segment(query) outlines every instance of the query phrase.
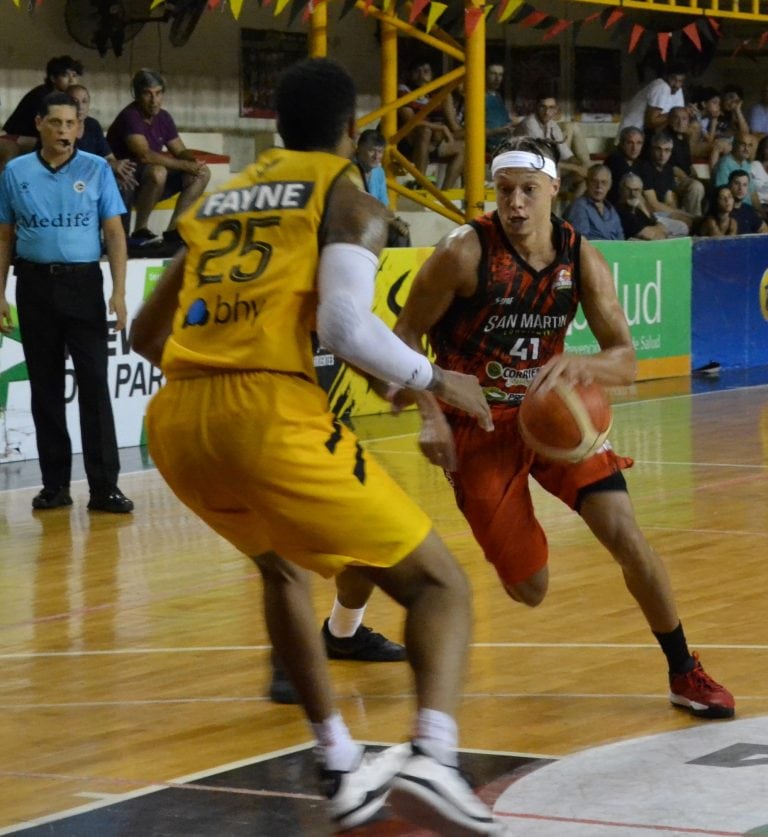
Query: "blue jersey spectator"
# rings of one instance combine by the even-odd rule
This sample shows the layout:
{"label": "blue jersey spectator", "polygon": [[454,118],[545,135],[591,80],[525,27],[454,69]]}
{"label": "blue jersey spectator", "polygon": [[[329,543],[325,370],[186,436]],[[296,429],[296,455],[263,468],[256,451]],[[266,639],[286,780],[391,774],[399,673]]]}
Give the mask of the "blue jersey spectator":
{"label": "blue jersey spectator", "polygon": [[[355,160],[361,175],[366,191],[388,207],[389,201],[386,183],[386,176],[382,163],[386,142],[384,136],[375,129],[367,129],[361,133],[358,140]],[[390,223],[387,246],[392,247],[410,246],[410,236],[408,224],[399,217],[394,217]]]}

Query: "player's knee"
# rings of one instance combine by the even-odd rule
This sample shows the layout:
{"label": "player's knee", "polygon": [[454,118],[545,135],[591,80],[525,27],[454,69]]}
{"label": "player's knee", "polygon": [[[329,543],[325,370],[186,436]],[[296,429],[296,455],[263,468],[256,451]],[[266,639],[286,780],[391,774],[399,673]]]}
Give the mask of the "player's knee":
{"label": "player's knee", "polygon": [[142,182],[160,185],[164,185],[167,178],[168,170],[166,167],[159,165],[147,165],[142,174]]}
{"label": "player's knee", "polygon": [[650,567],[653,562],[653,553],[647,541],[637,527],[630,528],[621,529],[616,532],[612,540],[608,545],[609,550],[614,558],[624,570],[639,572]]}

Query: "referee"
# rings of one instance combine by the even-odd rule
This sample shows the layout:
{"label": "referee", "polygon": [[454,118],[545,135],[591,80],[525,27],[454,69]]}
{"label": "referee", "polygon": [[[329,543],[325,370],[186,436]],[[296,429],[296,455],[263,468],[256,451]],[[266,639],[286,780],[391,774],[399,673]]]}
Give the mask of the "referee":
{"label": "referee", "polygon": [[107,377],[107,326],[100,261],[102,229],[114,285],[108,308],[116,319],[115,330],[123,329],[126,322],[125,286],[126,244],[120,215],[125,211],[112,171],[104,159],[75,149],[78,126],[76,103],[66,93],[54,92],[42,99],[35,122],[41,141],[37,150],[11,160],[0,178],[0,328],[7,333],[13,325],[4,289],[15,243],[16,302],[31,391],[31,401],[43,486],[31,503],[39,511],[73,504],[69,491],[72,453],[65,412],[65,360],[68,349],[73,361],[77,382],[84,463],[90,490],[89,510],[117,513],[131,513],[134,504],[118,489],[119,458]]}

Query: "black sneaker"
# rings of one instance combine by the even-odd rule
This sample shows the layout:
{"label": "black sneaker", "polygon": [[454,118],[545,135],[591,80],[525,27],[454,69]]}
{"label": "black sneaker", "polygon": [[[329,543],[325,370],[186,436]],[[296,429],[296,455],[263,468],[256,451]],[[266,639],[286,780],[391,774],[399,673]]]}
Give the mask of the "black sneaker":
{"label": "black sneaker", "polygon": [[361,625],[352,637],[344,638],[337,638],[329,631],[329,618],[323,622],[322,633],[328,659],[365,661],[372,662],[389,662],[404,661],[406,657],[406,650],[404,646],[390,640],[368,627]]}
{"label": "black sneaker", "polygon": [[184,242],[177,229],[172,229],[170,230],[166,230],[162,235],[163,242],[167,244],[172,244],[176,245],[180,247],[183,246]]}
{"label": "black sneaker", "polygon": [[44,488],[33,498],[32,503],[33,510],[43,510],[72,505],[72,500],[68,488],[63,486],[55,489]]}
{"label": "black sneaker", "polygon": [[692,373],[709,377],[719,377],[721,370],[721,364],[716,361],[711,361],[707,364],[692,371],[694,372]]}
{"label": "black sneaker", "polygon": [[87,507],[89,511],[103,511],[113,513],[129,513],[133,511],[134,507],[134,503],[129,499],[117,488],[106,494],[92,494]]}
{"label": "black sneaker", "polygon": [[271,701],[279,704],[294,705],[300,704],[300,698],[295,688],[289,678],[279,658],[273,649],[270,660],[271,661],[272,677],[269,688],[269,696]]}
{"label": "black sneaker", "polygon": [[152,232],[147,228],[141,228],[134,231],[128,238],[128,245],[132,247],[142,247],[159,243],[163,241],[163,237]]}

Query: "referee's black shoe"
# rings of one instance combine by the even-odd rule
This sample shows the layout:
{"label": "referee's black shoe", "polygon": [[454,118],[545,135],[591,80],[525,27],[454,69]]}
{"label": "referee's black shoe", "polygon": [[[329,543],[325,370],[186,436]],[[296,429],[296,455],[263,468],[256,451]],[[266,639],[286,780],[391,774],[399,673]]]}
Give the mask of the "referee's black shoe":
{"label": "referee's black shoe", "polygon": [[133,512],[134,507],[134,503],[121,492],[117,487],[111,491],[103,494],[91,494],[90,500],[87,506],[89,511],[101,511],[121,514]]}
{"label": "referee's black shoe", "polygon": [[70,495],[68,487],[61,486],[57,488],[44,488],[32,499],[32,507],[36,510],[45,510],[72,505],[72,499]]}

